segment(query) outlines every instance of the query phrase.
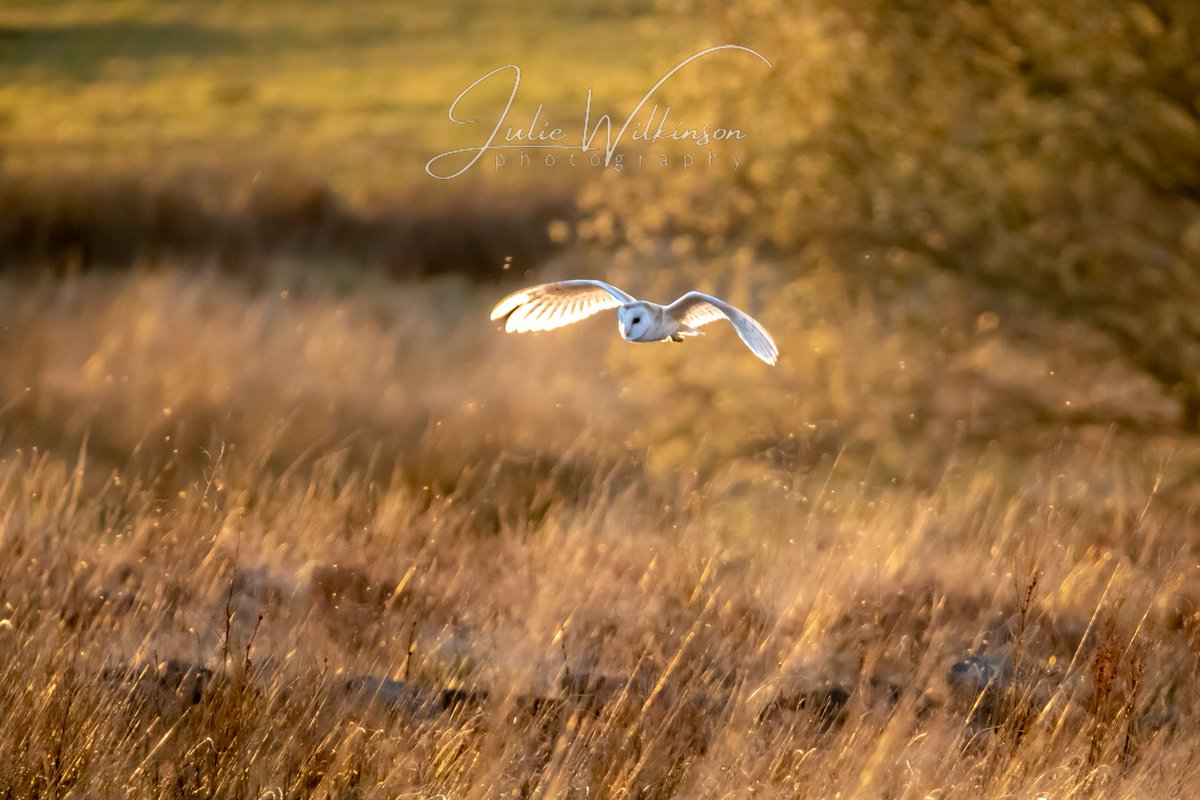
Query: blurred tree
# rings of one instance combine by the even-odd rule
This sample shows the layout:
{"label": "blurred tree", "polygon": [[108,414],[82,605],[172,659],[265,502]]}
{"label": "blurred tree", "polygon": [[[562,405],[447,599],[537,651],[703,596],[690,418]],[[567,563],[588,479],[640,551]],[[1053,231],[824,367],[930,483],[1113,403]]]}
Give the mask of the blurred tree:
{"label": "blurred tree", "polygon": [[868,0],[761,0],[707,9],[715,40],[751,45],[775,62],[766,79],[753,63],[729,63],[720,76],[692,88],[695,101],[712,103],[750,129],[750,167],[735,173],[697,170],[670,180],[625,178],[598,201],[601,237],[644,245],[669,238],[720,251],[745,242],[774,251],[833,253],[840,268],[866,285],[938,275],[961,281],[984,309],[1017,315],[1035,310],[1088,327],[1107,338],[1121,357],[1164,387],[1180,404],[1182,425],[1200,430],[1200,4],[1192,0]]}

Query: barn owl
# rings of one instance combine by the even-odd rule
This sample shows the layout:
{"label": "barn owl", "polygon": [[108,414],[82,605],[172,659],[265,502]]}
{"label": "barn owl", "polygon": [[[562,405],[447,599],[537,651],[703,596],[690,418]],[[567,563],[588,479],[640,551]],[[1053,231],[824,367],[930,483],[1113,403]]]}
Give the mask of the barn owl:
{"label": "barn owl", "polygon": [[551,330],[577,322],[606,309],[617,308],[620,335],[627,341],[636,343],[667,341],[682,342],[684,337],[702,334],[697,328],[720,319],[729,319],[740,338],[756,356],[768,364],[775,365],[778,355],[778,349],[770,334],[753,318],[731,305],[717,298],[697,292],[688,292],[667,306],[639,300],[615,287],[600,281],[584,279],[554,282],[523,289],[502,299],[491,311],[491,320],[505,319],[506,332],[527,332]]}

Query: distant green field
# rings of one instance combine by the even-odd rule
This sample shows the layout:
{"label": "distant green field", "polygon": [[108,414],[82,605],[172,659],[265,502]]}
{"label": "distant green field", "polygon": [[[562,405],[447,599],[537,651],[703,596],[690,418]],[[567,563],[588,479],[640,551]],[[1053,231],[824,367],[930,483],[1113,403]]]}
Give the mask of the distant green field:
{"label": "distant green field", "polygon": [[[613,3],[554,0],[506,10],[484,0],[448,2],[236,2],[7,2],[0,11],[0,153],[6,173],[150,170],[161,174],[197,167],[244,171],[281,167],[315,176],[353,199],[412,185],[430,154],[476,142],[480,132],[446,121],[448,103],[467,85],[495,67],[515,62],[524,73],[514,115],[526,119],[539,102],[545,105],[544,115],[578,123],[588,87],[594,90],[597,112],[628,109],[667,67],[694,50],[698,40],[687,24],[640,0]],[[481,122],[507,91],[494,83],[480,96]]]}

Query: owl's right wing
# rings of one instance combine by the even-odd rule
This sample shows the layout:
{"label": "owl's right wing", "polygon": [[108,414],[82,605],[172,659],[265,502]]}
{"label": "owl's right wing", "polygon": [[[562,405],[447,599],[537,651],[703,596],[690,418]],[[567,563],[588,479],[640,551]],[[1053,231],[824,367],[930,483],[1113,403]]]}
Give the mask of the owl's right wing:
{"label": "owl's right wing", "polygon": [[729,320],[740,338],[755,355],[767,364],[775,365],[779,354],[777,346],[770,334],[758,321],[734,306],[716,297],[693,291],[682,296],[665,308],[666,312],[683,325],[696,328],[721,319]]}
{"label": "owl's right wing", "polygon": [[601,311],[635,302],[636,298],[608,284],[594,280],[583,279],[554,282],[527,288],[509,295],[503,299],[493,308],[490,318],[494,320],[505,319],[505,331],[510,332],[523,332],[551,330],[583,320]]}

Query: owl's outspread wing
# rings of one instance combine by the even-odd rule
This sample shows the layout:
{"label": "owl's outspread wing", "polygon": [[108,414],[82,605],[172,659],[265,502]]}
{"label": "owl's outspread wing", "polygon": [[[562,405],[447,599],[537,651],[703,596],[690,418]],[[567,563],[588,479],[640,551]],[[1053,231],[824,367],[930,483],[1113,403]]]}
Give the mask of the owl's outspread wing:
{"label": "owl's outspread wing", "polygon": [[667,313],[681,324],[694,328],[705,325],[720,319],[729,319],[740,338],[758,358],[769,364],[774,365],[778,357],[778,349],[773,339],[764,327],[749,315],[720,299],[697,292],[688,292],[666,307]]}
{"label": "owl's outspread wing", "polygon": [[568,280],[539,285],[516,292],[502,299],[491,311],[491,320],[505,319],[505,331],[510,332],[546,331],[565,326],[585,319],[601,311],[636,302],[636,298],[608,284],[594,280]]}

